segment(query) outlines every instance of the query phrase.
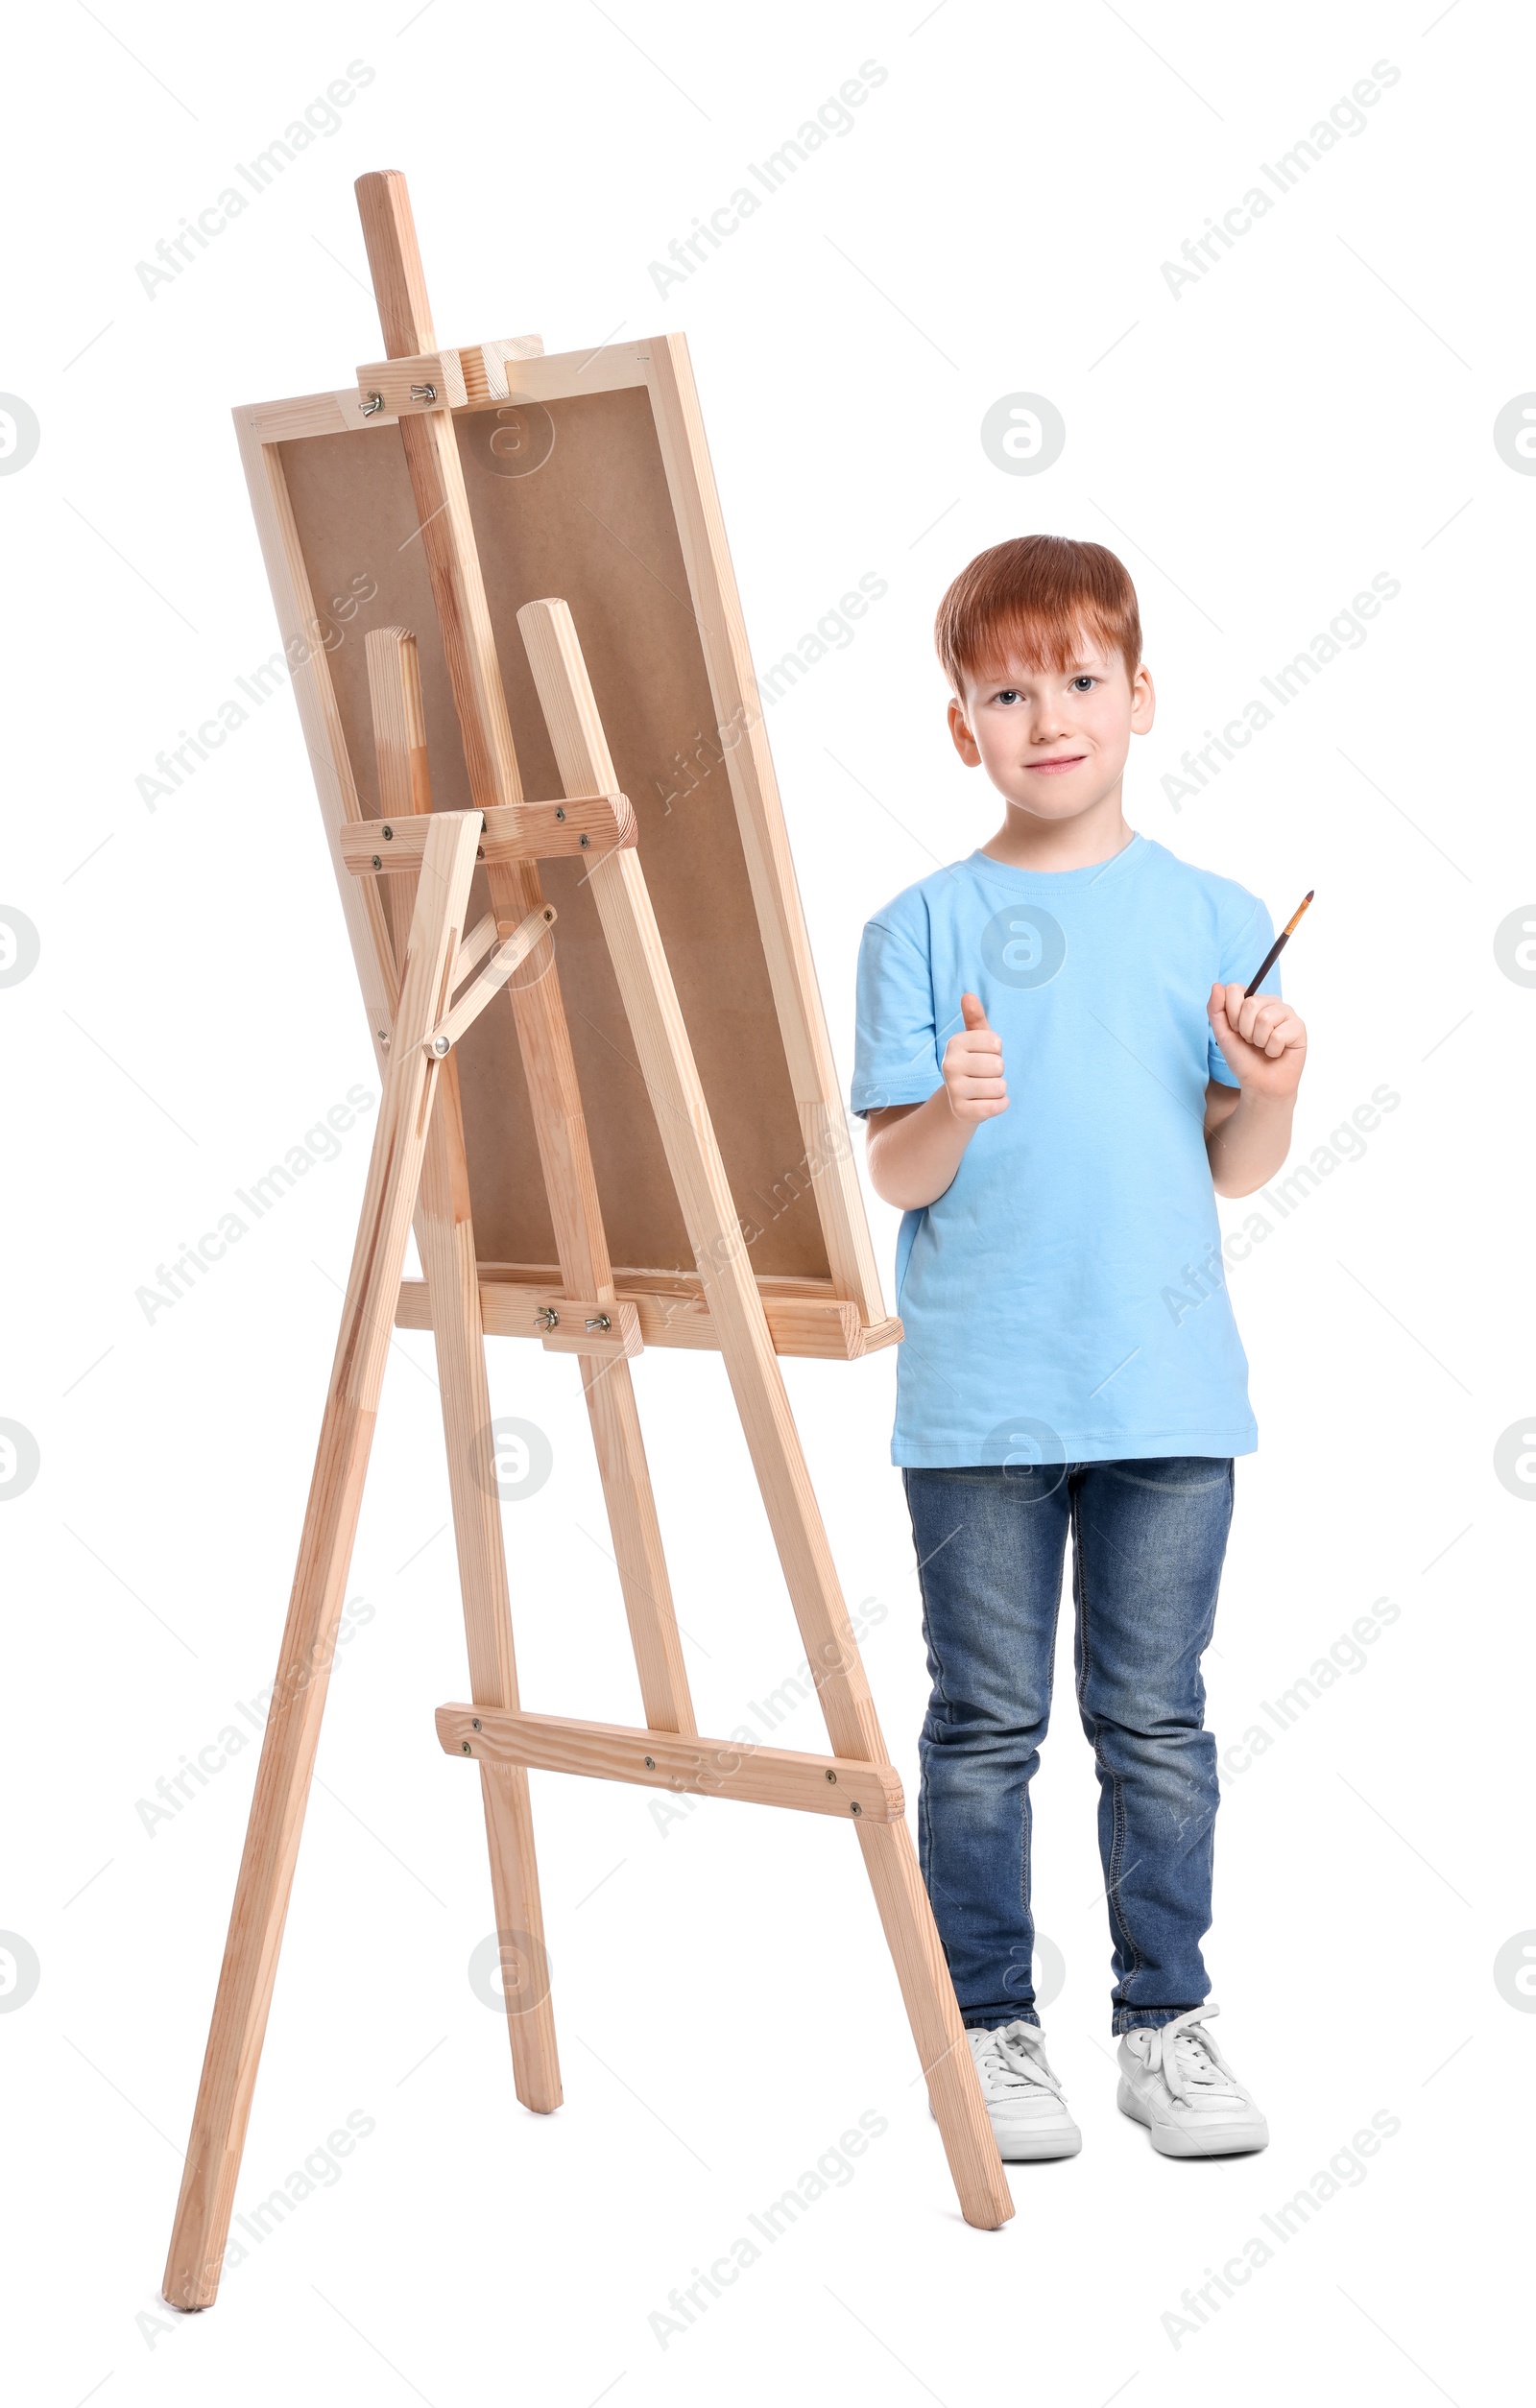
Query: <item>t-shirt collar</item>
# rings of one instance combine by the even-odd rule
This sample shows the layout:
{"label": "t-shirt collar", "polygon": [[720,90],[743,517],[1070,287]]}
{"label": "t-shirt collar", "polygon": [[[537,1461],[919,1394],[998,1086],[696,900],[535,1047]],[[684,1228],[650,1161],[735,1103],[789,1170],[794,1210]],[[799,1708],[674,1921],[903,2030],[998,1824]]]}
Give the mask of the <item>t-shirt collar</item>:
{"label": "t-shirt collar", "polygon": [[1028,869],[998,861],[978,847],[969,858],[967,866],[987,882],[997,882],[1013,891],[1035,889],[1044,894],[1088,890],[1122,873],[1144,858],[1149,848],[1146,839],[1134,830],[1129,843],[1104,861],[1072,870],[1053,872]]}

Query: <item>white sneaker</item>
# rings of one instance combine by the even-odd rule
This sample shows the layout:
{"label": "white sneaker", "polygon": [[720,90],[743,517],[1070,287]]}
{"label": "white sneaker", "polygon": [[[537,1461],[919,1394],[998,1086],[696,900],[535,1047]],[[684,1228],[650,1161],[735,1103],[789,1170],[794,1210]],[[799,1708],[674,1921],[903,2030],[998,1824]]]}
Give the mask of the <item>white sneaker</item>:
{"label": "white sneaker", "polygon": [[1081,2150],[1081,2133],[1068,2110],[1059,2081],[1048,2064],[1041,2028],[1019,2019],[996,2030],[971,2029],[967,2034],[1000,2157],[1007,2161],[1045,2160],[1074,2156]]}
{"label": "white sneaker", "polygon": [[1203,2025],[1220,2010],[1207,2003],[1159,2027],[1135,2029],[1121,2037],[1118,2053],[1121,2075],[1116,2097],[1120,2111],[1148,2127],[1155,2150],[1178,2158],[1212,2157],[1263,2149],[1269,2140],[1266,2119],[1230,2068]]}

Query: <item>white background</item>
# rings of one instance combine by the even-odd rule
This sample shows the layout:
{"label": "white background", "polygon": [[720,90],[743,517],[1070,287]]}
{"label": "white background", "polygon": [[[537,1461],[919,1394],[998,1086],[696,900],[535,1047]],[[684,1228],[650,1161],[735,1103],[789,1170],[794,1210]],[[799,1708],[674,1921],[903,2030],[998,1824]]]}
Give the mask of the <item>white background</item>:
{"label": "white background", "polygon": [[[760,12],[620,1],[387,9],[58,6],[12,28],[9,100],[11,339],[0,381],[36,412],[36,457],[2,483],[10,677],[3,903],[36,925],[40,961],[2,990],[10,1243],[0,1414],[35,1436],[41,1469],[6,1500],[2,1926],[33,1950],[36,1993],[1,2015],[11,2396],[37,2408],[152,2401],[532,2399],[564,2407],[876,2391],[892,2402],[1504,2399],[1516,2381],[1516,2215],[1528,2161],[1533,2019],[1495,1985],[1504,1943],[1534,1926],[1524,1701],[1531,1521],[1492,1469],[1496,1441],[1532,1408],[1525,1075],[1536,993],[1500,972],[1492,936],[1536,892],[1526,737],[1534,485],[1495,451],[1495,415],[1534,384],[1524,231],[1532,39],[1521,13],[1463,1],[1235,9],[1070,1]],[[153,1324],[134,1292],[357,1082],[376,1085],[296,715],[276,697],[152,813],[134,783],[274,649],[274,622],[229,426],[230,407],[341,384],[378,350],[352,179],[380,165],[408,172],[440,335],[446,343],[540,328],[552,350],[683,326],[692,345],[730,533],[759,667],[779,657],[867,571],[890,584],[849,645],[832,651],[768,715],[834,1041],[846,1076],[856,940],[866,917],[991,830],[987,791],[955,761],[927,631],[957,567],[1002,536],[1041,528],[1116,546],[1131,566],[1161,702],[1127,789],[1132,823],[1264,895],[1279,919],[1314,885],[1318,899],[1286,961],[1313,1046],[1297,1120],[1304,1154],[1383,1083],[1402,1097],[1359,1160],[1344,1163],[1232,1275],[1262,1446],[1244,1463],[1216,1646],[1206,1660],[1224,1748],[1377,1598],[1402,1608],[1363,1669],[1341,1680],[1249,1770],[1227,1779],[1211,1948],[1221,2038],[1268,2110],[1264,2156],[1208,2165],[1156,2158],[1115,2107],[1092,1768],[1063,1683],[1037,1791],[1037,1906],[1067,1982],[1044,2016],[1085,2138],[1072,2163],[1013,2170],[1018,2215],[1004,2232],[960,2223],[856,1849],[830,1824],[704,1804],[662,1832],[644,1792],[535,1776],[543,1889],[567,2104],[536,2120],[516,2105],[501,2020],[473,1995],[468,1965],[492,1924],[476,1785],[435,1740],[432,1709],[466,1689],[430,1340],[402,1335],[393,1357],[349,1591],[372,1606],[332,1687],[238,2205],[243,2212],[360,2109],[374,2126],[340,2172],[252,2247],[209,2315],[176,2317],[156,2300],[256,1756],[253,1744],[151,1835],[135,1808],[271,1678],[365,1168],[366,1124]],[[728,1729],[802,1655],[717,1360],[652,1352],[636,1367],[701,1726]],[[552,1441],[555,1470],[506,1516],[524,1702],[546,1710],[639,1719],[573,1363],[492,1346],[495,1406]],[[924,1686],[910,1544],[887,1455],[895,1361],[785,1369],[850,1600],[876,1600],[866,1659],[895,1759],[912,1796]],[[1177,813],[1164,798],[1180,756],[1383,570],[1403,592],[1243,755]],[[852,128],[660,300],[647,271],[862,63],[888,70]],[[150,298],[134,273],[359,59],[375,71],[332,134]],[[797,2226],[663,2348],[648,2320],[873,2110],[889,2127]],[[1353,2182],[1192,2334],[1163,2320],[1380,2110],[1401,2121]],[[1385,60],[1401,70],[1341,141],[1176,298],[1160,268]],[[1059,462],[1030,479],[982,453],[982,414],[1002,394],[1040,393],[1068,430]],[[782,1727],[789,1744],[821,1744],[814,1705]]]}

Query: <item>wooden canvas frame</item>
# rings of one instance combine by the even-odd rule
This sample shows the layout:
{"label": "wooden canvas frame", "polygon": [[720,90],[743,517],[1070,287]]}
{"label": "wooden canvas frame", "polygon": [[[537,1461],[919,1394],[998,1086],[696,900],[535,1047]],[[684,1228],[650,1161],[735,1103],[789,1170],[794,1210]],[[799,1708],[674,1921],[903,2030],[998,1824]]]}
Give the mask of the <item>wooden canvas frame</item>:
{"label": "wooden canvas frame", "polygon": [[[728,811],[742,849],[796,1129],[794,1160],[782,1139],[767,1177],[803,1189],[826,1253],[822,1276],[760,1271],[765,1247],[753,1251],[778,1352],[852,1358],[896,1342],[900,1324],[885,1311],[788,846],[787,835],[684,340],[664,336],[546,358],[530,339],[430,354],[425,363],[452,361],[466,399],[450,416],[490,414],[509,387],[530,409],[605,394],[642,394],[649,405],[708,679],[713,739],[720,755],[711,782],[713,841]],[[345,868],[342,833],[369,810],[358,741],[348,748],[337,684],[358,648],[351,637],[331,656],[330,597],[313,585],[291,486],[299,470],[294,449],[324,438],[363,441],[401,422],[390,409],[360,416],[360,388],[237,410],[236,429],[376,1047],[386,1016],[378,980],[377,907]],[[614,1268],[618,1292],[636,1305],[646,1345],[707,1347],[714,1342],[698,1276],[690,1263],[625,1260],[621,1250]],[[548,1286],[557,1266],[544,1260],[487,1259],[481,1268],[487,1326],[499,1334],[534,1335],[536,1301],[521,1291]],[[401,1293],[401,1325],[426,1326],[425,1297],[415,1281]],[[743,1222],[765,1219],[746,1179],[734,1178]],[[419,612],[398,614],[427,642]],[[728,1132],[720,1130],[729,1170],[733,1170]],[[644,820],[647,798],[636,790],[632,799]],[[583,1065],[584,1093],[592,1085],[591,1063]]]}
{"label": "wooden canvas frame", "polygon": [[[438,1709],[439,1744],[479,1766],[516,2095],[536,2112],[562,2100],[529,1800],[530,1766],[767,1803],[846,1819],[856,1831],[966,2221],[994,2229],[1014,2211],[779,1368],[777,1351],[851,1352],[887,1338],[856,1182],[846,1154],[830,1147],[816,1183],[831,1279],[787,1281],[768,1300],[751,1256],[572,613],[563,599],[528,601],[516,620],[559,783],[545,801],[524,799],[452,413],[494,389],[513,345],[447,354],[437,348],[402,177],[362,178],[359,200],[389,360],[361,371],[359,391],[239,415],[256,513],[294,673],[384,1082],[378,1125],[163,2285],[169,2302],[196,2310],[216,2298],[394,1321],[434,1329],[468,1657],[470,1700]],[[824,1756],[709,1741],[697,1732],[632,1384],[631,1362],[679,1292],[623,1293],[607,1243],[540,867],[580,861],[695,1265],[689,1338],[721,1349],[832,1748]],[[577,1357],[596,1447],[646,1720],[635,1729],[522,1712],[518,1695],[483,1344],[497,1300],[510,1324]],[[434,808],[416,630],[375,627],[365,647],[379,815],[367,821],[323,647],[302,648],[315,612],[276,447],[351,407],[398,426],[468,775],[468,808]],[[489,1277],[476,1252],[459,1046],[506,995],[558,1256],[548,1277]],[[731,786],[806,1147],[839,1107],[765,746],[751,728]],[[668,484],[689,524],[690,568],[716,696],[745,691],[751,673],[685,362],[674,339],[646,360],[670,435]],[[413,1224],[425,1277],[402,1302],[401,1271]],[[475,879],[485,879],[492,909],[474,920]]]}

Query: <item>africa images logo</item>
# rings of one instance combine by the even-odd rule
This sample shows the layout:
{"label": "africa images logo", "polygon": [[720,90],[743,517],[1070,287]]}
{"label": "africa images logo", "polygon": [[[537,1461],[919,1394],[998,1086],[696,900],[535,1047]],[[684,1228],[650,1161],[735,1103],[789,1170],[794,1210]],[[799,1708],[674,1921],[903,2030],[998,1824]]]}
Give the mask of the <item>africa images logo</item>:
{"label": "africa images logo", "polygon": [[992,977],[1014,989],[1026,989],[1044,986],[1056,977],[1067,957],[1067,939],[1064,929],[1051,914],[1033,904],[1021,903],[1008,906],[992,917],[982,933],[980,948],[983,961]]}

